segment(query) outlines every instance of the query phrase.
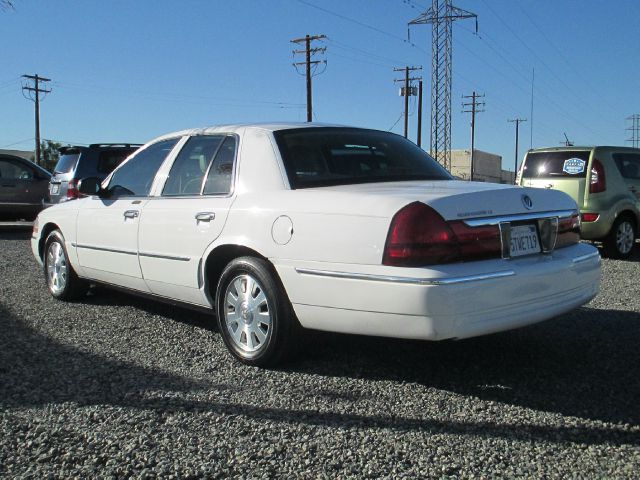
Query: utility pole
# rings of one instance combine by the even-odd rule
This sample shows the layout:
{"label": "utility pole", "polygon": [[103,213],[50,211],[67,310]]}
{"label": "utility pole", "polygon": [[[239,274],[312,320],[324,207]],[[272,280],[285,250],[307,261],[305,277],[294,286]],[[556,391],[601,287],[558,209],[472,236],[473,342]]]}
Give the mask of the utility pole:
{"label": "utility pole", "polygon": [[305,54],[305,61],[293,63],[294,67],[298,70],[298,66],[305,65],[306,86],[307,104],[307,122],[312,122],[312,116],[313,112],[312,103],[312,65],[322,64],[326,65],[326,60],[316,60],[312,61],[311,59],[314,54],[324,53],[327,47],[311,48],[311,43],[314,41],[325,39],[326,35],[315,35],[313,36],[307,35],[304,37],[291,40],[291,43],[300,44],[305,43],[305,50],[293,50],[294,55],[297,54]]}
{"label": "utility pole", "polygon": [[417,124],[418,122],[417,129],[417,146],[421,148],[422,126],[422,114],[423,92],[423,83],[422,79],[419,80],[418,95],[418,117]]}
{"label": "utility pole", "polygon": [[[40,88],[40,82],[44,83],[52,81],[49,78],[41,77],[36,74],[34,75],[22,75],[26,80],[22,87],[23,95],[34,102],[35,106],[35,163],[40,165],[40,95],[41,93],[45,95],[51,92],[52,89]],[[26,83],[31,80],[34,83]],[[28,92],[26,96],[24,92]]]}
{"label": "utility pole", "polygon": [[631,132],[631,137],[625,141],[631,143],[631,147],[638,148],[640,145],[640,114],[635,114],[628,117],[627,116],[627,120],[631,122],[631,126],[626,129],[626,130]]}
{"label": "utility pole", "polygon": [[515,153],[514,176],[514,182],[515,184],[515,179],[517,175],[518,153],[518,148],[519,128],[519,124],[527,121],[527,119],[523,119],[518,118],[514,119],[511,119],[507,121],[510,123],[515,123]]}
{"label": "utility pole", "polygon": [[409,22],[408,26],[423,24],[431,24],[432,28],[431,63],[431,125],[430,152],[433,157],[447,169],[450,169],[451,149],[451,95],[452,73],[452,26],[454,21],[470,18],[476,18],[476,34],[478,29],[477,14],[452,6],[452,0],[431,0],[431,7],[416,18]]}
{"label": "utility pole", "polygon": [[394,68],[394,72],[404,72],[405,74],[403,79],[394,79],[394,83],[402,82],[405,86],[400,89],[400,96],[404,96],[404,137],[408,139],[408,120],[409,100],[409,96],[414,96],[418,93],[415,88],[411,86],[411,81],[421,80],[421,77],[410,77],[410,72],[415,71],[422,70],[422,67],[413,67],[407,66],[402,68]]}
{"label": "utility pole", "polygon": [[474,181],[474,161],[475,139],[475,119],[476,113],[481,113],[485,111],[482,109],[478,110],[486,105],[484,102],[479,102],[478,98],[484,98],[485,95],[478,95],[474,90],[472,95],[463,95],[462,99],[467,99],[472,98],[471,102],[463,102],[461,107],[466,108],[471,107],[471,110],[463,110],[462,113],[471,113],[471,147],[470,170],[470,180]]}

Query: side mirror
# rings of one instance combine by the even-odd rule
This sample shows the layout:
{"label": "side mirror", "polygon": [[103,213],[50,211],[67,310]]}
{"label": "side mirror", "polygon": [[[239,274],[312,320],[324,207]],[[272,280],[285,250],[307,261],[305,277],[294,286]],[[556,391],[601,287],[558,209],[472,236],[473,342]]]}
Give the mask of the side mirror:
{"label": "side mirror", "polygon": [[101,179],[94,177],[89,177],[79,180],[78,185],[78,190],[81,194],[90,195],[98,195],[100,196],[103,191],[101,187]]}

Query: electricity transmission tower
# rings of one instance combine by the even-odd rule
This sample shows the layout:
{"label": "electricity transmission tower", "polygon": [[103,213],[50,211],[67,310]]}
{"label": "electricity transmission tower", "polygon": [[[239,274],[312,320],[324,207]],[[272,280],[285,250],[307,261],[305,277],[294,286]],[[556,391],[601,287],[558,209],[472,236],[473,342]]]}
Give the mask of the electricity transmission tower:
{"label": "electricity transmission tower", "polygon": [[50,79],[38,76],[36,73],[35,75],[21,75],[25,80],[22,87],[23,95],[26,98],[33,101],[35,105],[35,163],[40,165],[40,99],[41,101],[40,94],[46,94],[51,92],[52,89],[40,88],[40,82],[45,83],[51,81]]}
{"label": "electricity transmission tower", "polygon": [[456,20],[475,18],[477,32],[477,15],[462,9],[453,6],[451,0],[432,0],[432,6],[415,19],[410,21],[407,25],[432,24],[431,100],[431,125],[430,152],[445,168],[450,169],[451,134],[451,92],[452,70],[452,23]]}
{"label": "electricity transmission tower", "polygon": [[404,96],[404,137],[408,139],[408,124],[409,96],[414,96],[418,95],[418,90],[410,84],[414,81],[421,81],[423,77],[410,77],[410,72],[420,70],[422,70],[422,67],[411,67],[407,66],[402,68],[394,68],[394,72],[405,72],[404,78],[400,79],[394,79],[394,83],[400,82],[405,84],[400,91],[400,96]]}
{"label": "electricity transmission tower", "polygon": [[631,122],[631,126],[626,129],[626,130],[631,132],[631,137],[625,141],[631,143],[632,147],[636,148],[640,147],[640,114],[635,114],[628,117],[627,116],[627,120]]}
{"label": "electricity transmission tower", "polygon": [[462,102],[462,108],[471,108],[471,110],[463,110],[463,113],[471,113],[471,146],[470,169],[470,180],[474,181],[474,161],[475,139],[475,114],[484,112],[483,107],[485,106],[485,102],[479,102],[478,98],[484,98],[485,95],[478,95],[474,90],[472,95],[463,95],[463,99],[472,99],[471,102]]}
{"label": "electricity transmission tower", "polygon": [[326,35],[315,35],[313,36],[307,35],[304,37],[291,40],[291,43],[300,44],[305,43],[305,50],[293,50],[294,55],[297,54],[305,54],[305,61],[301,62],[294,62],[293,64],[297,71],[298,66],[305,65],[306,86],[307,102],[307,122],[312,122],[312,117],[313,113],[312,106],[312,76],[314,76],[312,72],[312,65],[316,66],[320,64],[326,65],[326,60],[312,60],[312,55],[319,54],[326,52],[326,47],[315,48],[311,48],[311,43],[314,41],[325,39]]}

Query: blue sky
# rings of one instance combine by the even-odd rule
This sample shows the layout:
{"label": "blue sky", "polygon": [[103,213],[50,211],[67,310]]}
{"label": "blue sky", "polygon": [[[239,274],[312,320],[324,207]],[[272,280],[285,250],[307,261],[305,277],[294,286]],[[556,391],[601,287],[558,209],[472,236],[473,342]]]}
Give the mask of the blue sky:
{"label": "blue sky", "polygon": [[[15,10],[0,11],[0,109],[0,148],[33,149],[33,104],[22,97],[20,75],[36,73],[52,79],[52,92],[42,103],[41,121],[42,137],[67,143],[145,142],[158,135],[185,128],[236,122],[305,120],[305,80],[294,68],[291,39],[321,33],[329,38],[318,46],[326,47],[326,70],[314,78],[314,118],[320,121],[402,132],[403,99],[399,96],[393,68],[422,64],[425,83],[423,138],[429,146],[431,26],[413,26],[407,42],[407,23],[427,8],[429,0],[223,0],[45,1],[14,0]],[[478,14],[479,35],[474,34],[474,20],[456,22],[453,33],[452,148],[470,148],[470,115],[462,112],[462,96],[477,92],[485,95],[485,110],[476,119],[476,148],[502,155],[504,168],[513,169],[515,127],[507,119],[526,118],[520,129],[521,157],[530,144],[532,69],[535,73],[532,147],[559,145],[565,134],[576,144],[625,144],[630,134],[626,117],[640,112],[639,0],[458,0],[454,5]],[[412,97],[409,138],[415,139],[416,107]]]}

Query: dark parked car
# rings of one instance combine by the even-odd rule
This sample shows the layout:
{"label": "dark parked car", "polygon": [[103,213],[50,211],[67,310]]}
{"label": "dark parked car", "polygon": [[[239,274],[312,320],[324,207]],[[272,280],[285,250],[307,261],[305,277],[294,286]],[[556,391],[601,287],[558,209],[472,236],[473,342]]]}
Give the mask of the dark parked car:
{"label": "dark parked car", "polygon": [[20,219],[33,220],[44,207],[44,203],[48,201],[48,190],[51,174],[43,168],[30,161],[20,157],[0,153],[0,220],[11,220]]}
{"label": "dark parked car", "polygon": [[126,158],[141,146],[137,144],[92,144],[88,146],[70,146],[59,149],[60,157],[50,181],[50,203],[55,204],[80,197],[77,187],[80,178],[95,177],[102,180]]}

